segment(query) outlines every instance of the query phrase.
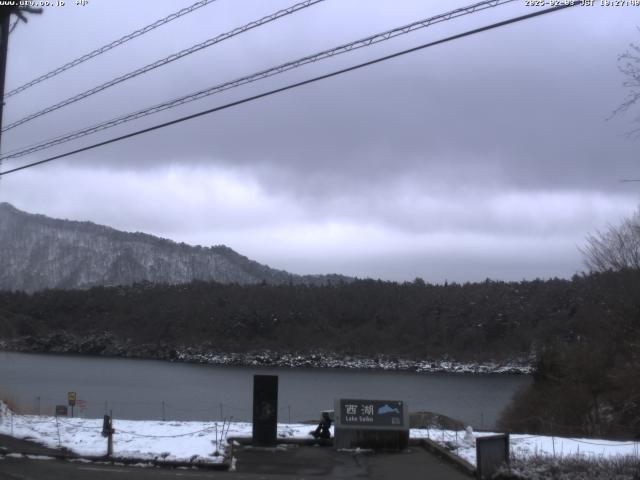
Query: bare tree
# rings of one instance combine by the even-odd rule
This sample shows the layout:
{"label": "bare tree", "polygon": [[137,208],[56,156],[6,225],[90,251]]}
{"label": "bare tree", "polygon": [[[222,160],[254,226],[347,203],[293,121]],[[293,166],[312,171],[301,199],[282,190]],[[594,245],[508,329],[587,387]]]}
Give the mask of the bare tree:
{"label": "bare tree", "polygon": [[[625,79],[622,84],[624,88],[628,89],[628,93],[624,101],[615,109],[610,118],[620,114],[625,113],[633,106],[640,102],[640,46],[631,42],[627,51],[618,57],[618,69],[624,75]],[[636,129],[628,133],[635,135],[640,135],[640,129]],[[635,122],[640,122],[640,115],[635,118]]]}
{"label": "bare tree", "polygon": [[590,271],[604,271],[630,269],[640,269],[640,207],[631,217],[626,219],[618,226],[609,225],[605,231],[599,231],[586,237],[586,246],[580,249],[585,258],[585,263]]}

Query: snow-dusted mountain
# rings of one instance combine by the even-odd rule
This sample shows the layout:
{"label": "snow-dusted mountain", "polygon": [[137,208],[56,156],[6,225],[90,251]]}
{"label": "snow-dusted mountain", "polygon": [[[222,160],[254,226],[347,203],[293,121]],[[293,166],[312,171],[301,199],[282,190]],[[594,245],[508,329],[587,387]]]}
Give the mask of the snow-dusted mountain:
{"label": "snow-dusted mountain", "polygon": [[240,255],[226,246],[205,247],[188,245],[142,233],[128,233],[92,223],[56,219],[21,211],[7,203],[0,203],[0,290],[22,290],[30,292],[48,288],[86,288],[98,285],[125,285],[143,281],[174,284],[200,280],[245,284],[265,282],[270,284],[295,283],[317,284],[352,279],[338,275],[295,275],[260,264]]}

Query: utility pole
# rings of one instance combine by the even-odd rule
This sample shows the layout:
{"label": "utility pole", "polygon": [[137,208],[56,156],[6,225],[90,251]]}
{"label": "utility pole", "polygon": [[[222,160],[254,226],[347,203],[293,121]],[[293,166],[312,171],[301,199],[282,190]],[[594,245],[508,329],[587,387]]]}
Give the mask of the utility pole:
{"label": "utility pole", "polygon": [[[0,154],[2,151],[1,144],[2,134],[1,130],[3,123],[4,91],[5,93],[5,77],[8,47],[8,43],[10,24],[10,11],[5,9],[2,13],[2,17],[0,26],[1,30],[0,39],[0,111]],[[3,162],[0,159],[0,170]]]}
{"label": "utility pole", "polygon": [[[24,13],[37,14],[42,14],[43,8],[36,8],[28,6],[20,6],[18,2],[14,1],[8,5],[5,1],[5,5],[0,7],[0,98],[0,154],[2,151],[2,134],[1,130],[3,125],[3,110],[4,104],[5,82],[8,45],[8,41],[10,30],[10,24],[11,14],[16,14],[18,18],[26,23],[27,19]],[[0,159],[0,170],[3,162]]]}

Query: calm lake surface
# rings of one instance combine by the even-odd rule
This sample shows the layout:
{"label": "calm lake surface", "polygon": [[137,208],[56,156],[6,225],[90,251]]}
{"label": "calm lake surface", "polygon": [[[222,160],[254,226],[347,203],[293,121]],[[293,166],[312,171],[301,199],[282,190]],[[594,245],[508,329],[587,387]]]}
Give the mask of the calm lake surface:
{"label": "calm lake surface", "polygon": [[66,404],[68,391],[76,391],[78,399],[86,401],[86,408],[75,408],[75,413],[88,417],[98,417],[111,410],[115,418],[138,419],[193,420],[217,420],[231,417],[235,420],[251,421],[253,374],[273,374],[279,376],[279,422],[317,420],[321,410],[332,408],[334,398],[367,398],[407,401],[410,411],[433,411],[457,418],[477,428],[493,428],[498,416],[517,390],[531,382],[531,377],[516,375],[418,374],[412,373],[322,369],[253,368],[200,365],[147,360],[61,355],[15,353],[0,351],[0,398],[6,398],[35,413],[53,414],[55,405]]}

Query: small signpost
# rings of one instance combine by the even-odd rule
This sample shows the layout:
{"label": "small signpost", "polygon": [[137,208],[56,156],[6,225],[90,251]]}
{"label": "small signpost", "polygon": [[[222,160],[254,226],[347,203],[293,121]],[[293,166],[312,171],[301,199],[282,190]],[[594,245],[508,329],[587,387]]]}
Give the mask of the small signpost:
{"label": "small signpost", "polygon": [[72,391],[71,391],[69,392],[68,393],[68,404],[71,408],[71,415],[73,418],[74,414],[74,407],[76,404],[76,396],[77,398],[76,392]]}
{"label": "small signpost", "polygon": [[55,410],[55,415],[56,417],[61,416],[67,416],[68,414],[68,407],[65,405],[56,405]]}
{"label": "small signpost", "polygon": [[367,448],[397,450],[404,450],[408,445],[409,431],[408,408],[405,402],[397,400],[340,399],[335,402],[335,410],[336,414],[334,447],[339,448]]}
{"label": "small signpost", "polygon": [[87,403],[86,401],[81,399],[77,399],[76,401],[76,405],[79,409],[79,416],[82,417],[85,415],[86,405],[87,407]]}

